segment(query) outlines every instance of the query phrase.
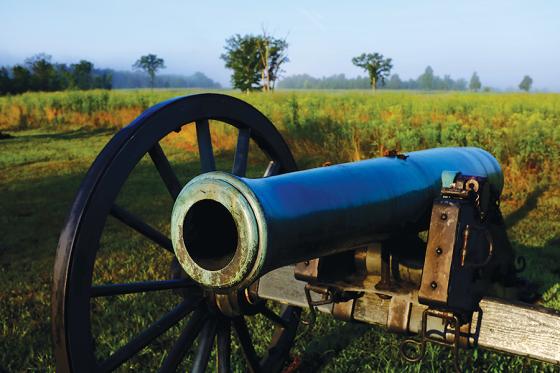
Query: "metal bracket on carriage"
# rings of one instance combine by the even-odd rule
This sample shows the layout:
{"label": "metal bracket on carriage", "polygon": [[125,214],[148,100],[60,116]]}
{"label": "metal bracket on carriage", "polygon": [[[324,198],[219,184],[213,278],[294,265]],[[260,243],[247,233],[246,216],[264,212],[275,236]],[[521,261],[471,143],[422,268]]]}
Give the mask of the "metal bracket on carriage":
{"label": "metal bracket on carriage", "polygon": [[[301,321],[311,329],[316,319],[317,311],[317,306],[332,304],[332,315],[336,318],[347,321],[351,321],[354,309],[354,301],[362,296],[364,292],[350,290],[350,291],[332,284],[330,280],[328,285],[320,281],[321,278],[320,273],[321,261],[325,262],[325,259],[318,258],[302,262],[296,264],[294,274],[296,279],[307,282],[304,289],[305,294],[308,307],[310,311],[310,316],[309,320]],[[313,299],[312,293],[320,295],[320,299]],[[326,271],[331,276],[333,276],[333,271]],[[330,279],[336,279],[336,273],[335,276]]]}
{"label": "metal bracket on carriage", "polygon": [[[314,285],[308,282],[304,289],[308,307],[310,312],[310,319],[302,322],[311,328],[316,321],[317,309],[318,306],[332,304],[332,315],[337,318],[347,321],[352,320],[354,301],[363,296],[364,292],[350,291],[341,289],[335,286],[327,285]],[[320,299],[314,300],[312,297],[311,293],[320,294]]]}
{"label": "metal bracket on carriage", "polygon": [[[424,358],[427,342],[453,347],[454,353],[453,363],[456,371],[460,371],[458,360],[460,347],[468,348],[475,344],[482,315],[479,303],[485,293],[484,273],[480,272],[493,259],[494,245],[487,217],[490,202],[492,198],[488,181],[484,178],[464,175],[454,171],[442,173],[442,185],[441,196],[434,201],[431,218],[421,284],[418,296],[419,302],[429,307],[423,312],[420,333],[420,341],[409,339],[402,343],[400,349],[401,354],[408,362],[418,362]],[[429,318],[439,320],[443,326],[443,330],[429,328]],[[472,330],[472,321],[475,312],[478,316],[477,329]],[[410,352],[415,345],[419,349],[415,354]]]}
{"label": "metal bracket on carriage", "polygon": [[461,320],[461,316],[451,311],[444,311],[436,309],[426,308],[422,314],[422,321],[420,333],[420,340],[412,339],[407,339],[402,342],[400,346],[400,355],[407,361],[413,363],[419,362],[425,357],[427,342],[453,348],[453,364],[456,372],[462,372],[459,361],[460,348],[468,349],[476,346],[481,324],[482,312],[480,308],[478,309],[475,327],[473,328],[472,318],[466,322]]}

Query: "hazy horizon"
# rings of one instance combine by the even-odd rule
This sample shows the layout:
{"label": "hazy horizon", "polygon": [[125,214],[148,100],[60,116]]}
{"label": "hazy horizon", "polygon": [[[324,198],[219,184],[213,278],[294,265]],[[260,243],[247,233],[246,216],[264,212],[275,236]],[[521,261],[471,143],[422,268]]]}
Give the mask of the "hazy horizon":
{"label": "hazy horizon", "polygon": [[560,91],[560,4],[552,1],[533,1],[530,6],[518,1],[486,3],[478,0],[460,4],[440,1],[415,2],[395,1],[383,3],[358,2],[343,6],[316,1],[306,2],[285,1],[281,6],[264,8],[259,2],[232,3],[216,1],[204,4],[168,1],[155,6],[146,1],[101,1],[80,4],[67,0],[56,0],[48,2],[4,0],[0,5],[4,19],[0,26],[0,66],[21,63],[26,57],[43,52],[51,55],[56,62],[75,62],[80,59],[91,60],[97,67],[128,70],[140,55],[154,53],[165,59],[167,68],[161,73],[190,75],[198,70],[224,86],[229,86],[229,72],[220,58],[226,39],[234,34],[259,33],[263,27],[277,37],[287,37],[290,62],[284,66],[284,76],[304,73],[317,77],[343,73],[350,78],[366,74],[351,63],[351,58],[363,52],[379,52],[393,59],[394,70],[403,80],[416,79],[429,64],[437,75],[468,79],[475,70],[480,77],[483,85],[501,89],[515,89],[525,74],[534,79],[534,90]]}

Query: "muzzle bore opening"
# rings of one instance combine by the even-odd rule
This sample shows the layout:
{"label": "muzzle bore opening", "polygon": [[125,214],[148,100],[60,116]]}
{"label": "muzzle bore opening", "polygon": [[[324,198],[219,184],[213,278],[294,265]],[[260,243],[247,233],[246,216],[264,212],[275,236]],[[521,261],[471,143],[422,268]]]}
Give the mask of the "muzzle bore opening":
{"label": "muzzle bore opening", "polygon": [[188,253],[194,262],[199,266],[207,270],[214,271],[220,270],[227,266],[232,260],[236,252],[238,244],[238,233],[235,221],[229,210],[220,203],[213,200],[205,199],[197,202],[192,205],[185,216],[183,227],[183,240]]}

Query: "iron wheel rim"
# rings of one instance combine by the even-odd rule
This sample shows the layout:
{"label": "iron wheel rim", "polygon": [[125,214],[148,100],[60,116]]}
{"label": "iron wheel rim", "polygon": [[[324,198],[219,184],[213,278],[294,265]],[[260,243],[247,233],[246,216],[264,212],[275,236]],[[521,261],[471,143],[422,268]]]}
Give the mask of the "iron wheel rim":
{"label": "iron wheel rim", "polygon": [[[153,150],[166,135],[190,123],[217,120],[234,126],[241,130],[249,129],[250,137],[269,158],[275,162],[277,173],[296,171],[296,164],[287,145],[277,130],[267,118],[252,106],[233,97],[217,94],[201,94],[170,99],[147,110],[129,125],[118,132],[103,149],[89,170],[80,187],[61,235],[55,259],[52,299],[52,331],[57,371],[92,371],[101,368],[95,356],[94,339],[91,328],[91,313],[90,309],[93,272],[100,239],[107,218],[111,213],[116,197],[133,169],[143,156]],[[279,338],[284,351],[294,343],[295,331],[288,328],[284,338]],[[290,306],[285,313],[297,329],[300,309]],[[270,354],[276,358],[263,361],[260,365],[268,369],[277,364],[279,354]]]}

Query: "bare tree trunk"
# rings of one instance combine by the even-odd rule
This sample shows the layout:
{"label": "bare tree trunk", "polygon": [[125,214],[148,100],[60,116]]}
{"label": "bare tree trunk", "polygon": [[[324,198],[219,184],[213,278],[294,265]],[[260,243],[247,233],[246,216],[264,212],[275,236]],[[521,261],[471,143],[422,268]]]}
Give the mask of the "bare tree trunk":
{"label": "bare tree trunk", "polygon": [[151,73],[153,74],[150,74],[150,79],[151,89],[153,92],[155,80],[155,74]]}
{"label": "bare tree trunk", "polygon": [[373,91],[376,91],[376,78],[372,76],[371,79],[371,86]]}
{"label": "bare tree trunk", "polygon": [[268,92],[270,89],[269,65],[269,44],[266,32],[263,33],[264,38],[263,42],[260,47],[261,53],[261,68],[262,68],[261,72],[262,88],[263,92]]}

